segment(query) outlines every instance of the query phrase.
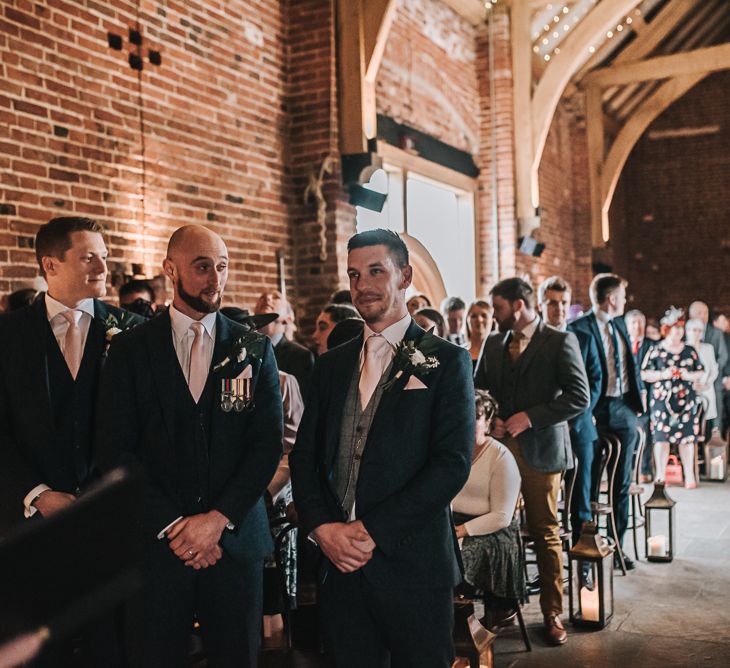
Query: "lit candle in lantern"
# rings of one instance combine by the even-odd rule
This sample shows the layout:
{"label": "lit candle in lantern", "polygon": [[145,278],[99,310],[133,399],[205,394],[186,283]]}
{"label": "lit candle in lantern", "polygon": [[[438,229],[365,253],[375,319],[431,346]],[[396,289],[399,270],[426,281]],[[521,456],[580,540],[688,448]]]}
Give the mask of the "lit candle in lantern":
{"label": "lit candle in lantern", "polygon": [[710,462],[710,478],[717,480],[722,480],[724,476],[722,454],[712,458]]}
{"label": "lit candle in lantern", "polygon": [[649,556],[659,557],[663,557],[667,555],[667,538],[663,535],[656,535],[658,536],[653,536],[648,539]]}
{"label": "lit candle in lantern", "polygon": [[599,621],[599,594],[596,586],[593,590],[583,587],[580,592],[580,598],[582,618],[583,620],[592,621]]}

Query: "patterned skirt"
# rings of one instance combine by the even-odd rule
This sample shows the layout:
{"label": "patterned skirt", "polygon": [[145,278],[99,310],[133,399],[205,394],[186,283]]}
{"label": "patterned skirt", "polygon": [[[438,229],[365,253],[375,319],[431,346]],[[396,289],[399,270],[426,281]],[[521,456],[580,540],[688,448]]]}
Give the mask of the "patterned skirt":
{"label": "patterned skirt", "polygon": [[[519,523],[516,517],[510,526],[490,534],[465,537],[462,542],[461,553],[464,569],[464,580],[474,587],[477,594],[487,595],[491,594],[502,598],[515,599],[525,603],[526,591],[524,575],[524,557],[520,546]],[[454,524],[462,524],[474,517],[454,512]]]}

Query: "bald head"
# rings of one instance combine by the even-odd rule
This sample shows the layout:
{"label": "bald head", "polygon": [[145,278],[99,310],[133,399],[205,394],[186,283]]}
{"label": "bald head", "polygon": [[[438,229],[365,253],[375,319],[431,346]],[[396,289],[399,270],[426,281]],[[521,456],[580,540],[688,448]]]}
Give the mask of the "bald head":
{"label": "bald head", "polygon": [[180,228],[173,233],[168,244],[167,256],[163,263],[165,272],[172,282],[174,289],[173,305],[178,310],[192,318],[198,320],[206,314],[216,311],[220,307],[223,291],[227,280],[228,266],[228,255],[226,246],[221,237],[205,227],[196,225],[189,225]]}
{"label": "bald head", "polygon": [[197,225],[187,225],[177,229],[172,235],[168,243],[167,253],[167,257],[172,259],[177,255],[188,252],[191,248],[195,249],[216,247],[223,250],[227,256],[227,252],[225,244],[220,236],[214,232],[203,226]]}
{"label": "bald head", "polygon": [[690,305],[689,310],[689,319],[697,319],[701,321],[705,324],[707,324],[709,320],[709,309],[707,304],[703,302],[699,301],[695,301]]}

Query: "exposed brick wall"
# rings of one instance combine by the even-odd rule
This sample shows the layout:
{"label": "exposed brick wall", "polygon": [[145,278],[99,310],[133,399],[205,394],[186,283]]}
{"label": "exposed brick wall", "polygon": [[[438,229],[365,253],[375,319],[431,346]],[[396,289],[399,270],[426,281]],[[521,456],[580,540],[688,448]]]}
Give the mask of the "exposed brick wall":
{"label": "exposed brick wall", "polygon": [[[730,308],[730,281],[727,276],[730,263],[730,99],[730,72],[713,74],[699,84],[656,119],[633,150],[619,181],[621,195],[612,202],[610,217],[616,270],[627,277],[634,304],[652,316],[660,316],[670,304],[685,307],[694,299],[701,299],[716,307]],[[649,134],[653,131],[719,126],[717,133],[693,137],[651,139]]]}
{"label": "exposed brick wall", "polygon": [[384,53],[376,84],[378,112],[418,129],[462,150],[475,154],[479,149],[479,104],[477,82],[475,28],[440,0],[398,0],[394,19]]}
{"label": "exposed brick wall", "polygon": [[529,274],[535,287],[548,276],[557,274],[569,281],[573,289],[573,302],[588,304],[588,288],[591,278],[591,243],[589,186],[587,172],[587,150],[584,115],[580,98],[571,101],[562,100],[557,109],[546,142],[539,171],[541,225],[535,236],[547,246],[539,259],[518,253],[517,258],[518,271]]}
{"label": "exposed brick wall", "polygon": [[[98,217],[108,228],[112,267],[128,271],[131,262],[140,262],[148,273],[158,272],[165,243],[171,231],[183,223],[205,223],[228,240],[232,258],[228,300],[248,305],[261,289],[276,282],[275,251],[290,246],[284,161],[285,23],[283,4],[269,0],[143,3],[138,16],[135,2],[120,0],[114,3],[15,0],[4,3],[0,37],[3,89],[0,99],[0,134],[3,143],[0,158],[0,241],[0,293],[12,290],[36,274],[33,251],[26,246],[40,224],[55,215],[73,212]],[[137,28],[143,36],[144,69],[139,76],[127,63],[129,53],[136,50],[128,41],[128,29]],[[121,52],[107,45],[108,30],[125,38]],[[147,59],[148,48],[160,51],[163,63],[155,68]]]}
{"label": "exposed brick wall", "polygon": [[[112,270],[131,274],[131,263],[140,263],[147,274],[157,273],[169,233],[183,222],[208,224],[228,241],[233,259],[227,301],[249,307],[261,290],[278,285],[277,251],[284,251],[286,283],[306,336],[313,318],[332,290],[345,284],[345,242],[355,229],[354,212],[342,187],[338,157],[337,84],[332,0],[248,0],[141,3],[125,0],[116,3],[7,0],[0,15],[0,48],[3,86],[0,96],[0,294],[19,288],[37,274],[30,242],[39,224],[56,215],[76,212],[97,217],[108,227]],[[477,281],[485,293],[496,278],[492,208],[492,168],[496,173],[500,277],[528,270],[536,279],[560,269],[581,291],[587,279],[587,191],[580,176],[584,154],[580,122],[573,111],[561,107],[549,137],[541,172],[544,224],[539,236],[548,246],[540,261],[516,255],[509,15],[500,2],[494,13],[494,100],[489,99],[487,26],[474,27],[438,0],[400,0],[377,83],[378,110],[473,154],[481,170],[476,201],[479,261]],[[334,157],[332,174],[325,177],[327,259],[322,262],[315,201],[303,201],[310,174],[329,156]],[[140,75],[128,66],[130,27],[141,31],[144,68]],[[491,107],[496,110],[496,162],[492,165]],[[107,46],[107,31],[123,36],[121,52]],[[149,48],[161,52],[162,64],[154,67],[147,58]],[[569,186],[552,174],[564,175],[568,164],[574,178]]]}

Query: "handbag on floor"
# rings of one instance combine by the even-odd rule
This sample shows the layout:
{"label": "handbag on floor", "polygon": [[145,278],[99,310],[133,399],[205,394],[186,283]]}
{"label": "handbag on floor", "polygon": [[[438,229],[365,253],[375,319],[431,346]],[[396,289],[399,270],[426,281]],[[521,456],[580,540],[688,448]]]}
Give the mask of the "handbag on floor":
{"label": "handbag on floor", "polygon": [[675,455],[670,455],[667,462],[665,474],[665,483],[668,485],[672,484],[677,485],[682,485],[683,481],[683,476],[682,467],[678,459]]}

